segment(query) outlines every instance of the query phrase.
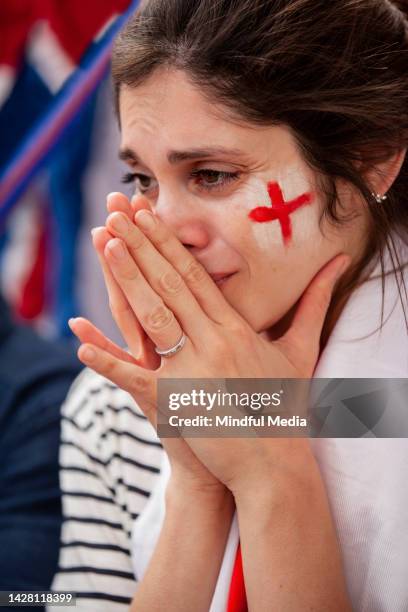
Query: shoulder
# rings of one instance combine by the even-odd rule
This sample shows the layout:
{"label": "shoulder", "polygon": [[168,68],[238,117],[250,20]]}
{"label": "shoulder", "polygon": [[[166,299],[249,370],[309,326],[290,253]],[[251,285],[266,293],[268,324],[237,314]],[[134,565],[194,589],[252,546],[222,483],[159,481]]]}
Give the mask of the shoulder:
{"label": "shoulder", "polygon": [[134,594],[136,580],[131,561],[131,534],[135,520],[145,512],[145,508],[160,479],[164,452],[155,431],[131,396],[89,369],[85,369],[73,383],[62,409],[60,457],[60,477],[63,513],[59,570],[54,582],[54,590],[75,590],[79,605],[99,607],[103,601],[107,610],[127,609]]}
{"label": "shoulder", "polygon": [[[145,417],[141,409],[131,395],[121,389],[102,376],[89,369],[85,368],[72,384],[62,408],[62,415],[64,422],[69,424],[84,435],[78,438],[86,438],[88,442],[92,439],[96,446],[101,437],[106,438],[112,433],[122,434],[129,440],[143,439],[150,446],[161,449],[161,445],[154,428]],[[107,441],[105,446],[112,446]]]}
{"label": "shoulder", "polygon": [[76,356],[75,346],[67,341],[46,339],[41,337],[32,329],[25,325],[18,325],[13,323],[0,337],[0,376],[8,380],[11,385],[30,385],[41,378],[51,382],[54,377],[65,376],[73,380],[82,367]]}
{"label": "shoulder", "polygon": [[[381,276],[381,270],[378,266],[371,277],[353,292],[342,313],[319,360],[314,377],[331,378],[337,377],[361,378],[408,377],[408,336],[407,332],[408,316],[408,305],[401,280],[391,272],[386,275],[383,282]],[[404,272],[404,285],[408,288],[408,267]],[[408,254],[402,261],[408,260]]]}
{"label": "shoulder", "polygon": [[[15,431],[17,436],[26,428],[28,422],[46,425],[50,420],[59,421],[60,408],[73,381],[82,367],[76,356],[72,345],[58,341],[44,340],[27,327],[11,324],[7,329],[4,322],[0,328],[0,436],[3,440],[7,432]],[[38,425],[37,430],[41,429]]]}
{"label": "shoulder", "polygon": [[114,502],[127,505],[127,518],[131,521],[139,515],[156,484],[160,471],[164,451],[155,430],[131,396],[104,378],[89,369],[85,369],[74,382],[62,408],[61,441],[60,462],[63,482],[71,487],[82,478],[103,481],[105,489],[110,491]]}

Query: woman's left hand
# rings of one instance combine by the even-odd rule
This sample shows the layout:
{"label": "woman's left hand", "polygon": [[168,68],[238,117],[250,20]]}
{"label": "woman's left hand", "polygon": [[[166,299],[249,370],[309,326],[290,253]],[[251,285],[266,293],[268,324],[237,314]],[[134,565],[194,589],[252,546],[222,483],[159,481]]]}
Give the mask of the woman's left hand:
{"label": "woman's left hand", "polygon": [[[335,283],[349,264],[349,256],[339,254],[320,270],[301,297],[290,327],[282,337],[275,341],[269,341],[257,334],[227,301],[205,269],[158,218],[146,210],[139,210],[135,216],[135,225],[124,213],[116,212],[108,216],[106,228],[115,237],[106,244],[105,256],[112,273],[127,299],[142,327],[155,345],[164,350],[175,345],[184,332],[187,342],[178,353],[168,358],[163,358],[157,370],[146,369],[110,351],[88,343],[79,347],[78,356],[87,365],[131,394],[149,419],[153,421],[151,412],[157,409],[156,383],[159,378],[308,378],[312,376],[318,357],[321,332]],[[278,462],[290,451],[290,456],[302,460],[307,440],[295,439],[240,438],[234,439],[193,438],[187,440],[196,455],[216,477],[234,492],[244,484],[254,464]]]}

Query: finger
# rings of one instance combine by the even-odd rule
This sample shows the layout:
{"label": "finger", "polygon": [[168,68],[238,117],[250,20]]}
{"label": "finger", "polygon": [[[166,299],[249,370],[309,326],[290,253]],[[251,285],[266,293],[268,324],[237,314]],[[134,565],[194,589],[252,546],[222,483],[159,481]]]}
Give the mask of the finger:
{"label": "finger", "polygon": [[[237,312],[232,308],[225,298],[222,293],[206,270],[182,244],[166,225],[156,216],[148,212],[140,211],[135,214],[135,222],[158,251],[179,273],[183,278],[192,293],[203,310],[212,321],[226,325],[237,322],[237,318],[241,319]],[[235,281],[232,276],[226,283]]]}
{"label": "finger", "polygon": [[95,228],[92,232],[93,243],[95,247],[102,270],[109,297],[109,302],[113,317],[126,341],[133,355],[139,359],[141,356],[140,352],[143,341],[144,333],[134,313],[122,291],[113,276],[103,254],[106,245],[111,238],[111,236],[107,230],[102,228]]}
{"label": "finger", "polygon": [[112,192],[107,195],[106,204],[108,212],[120,211],[127,215],[130,219],[132,218],[133,210],[128,198],[123,194],[119,192]]}
{"label": "finger", "polygon": [[156,377],[151,371],[125,361],[121,360],[115,356],[92,344],[86,343],[79,348],[77,354],[81,362],[111,381],[120,388],[130,393],[137,402],[147,418],[155,425],[156,423],[156,410],[157,400]]}
{"label": "finger", "polygon": [[210,322],[180,274],[173,267],[157,250],[139,228],[132,223],[121,213],[110,214],[107,220],[107,227],[110,232],[125,241],[132,256],[148,283],[175,315],[186,333],[194,343],[199,341],[204,333],[210,333]]}
{"label": "finger", "polygon": [[117,283],[104,256],[104,250],[108,242],[112,237],[104,227],[102,228],[95,228],[92,232],[93,241],[102,270],[108,293],[110,308],[114,319],[120,331],[132,354],[144,367],[155,369],[160,365],[160,357],[155,353],[153,344],[144,331],[123,292]]}
{"label": "finger", "polygon": [[133,220],[134,215],[137,211],[142,209],[151,210],[149,203],[146,197],[140,194],[135,194],[130,200],[123,194],[119,192],[113,192],[107,195],[107,209],[109,213],[118,212],[122,212],[128,216],[130,220]]}
{"label": "finger", "polygon": [[142,327],[157,347],[163,350],[173,347],[181,338],[183,331],[172,310],[167,307],[161,298],[152,288],[146,280],[122,240],[116,238],[109,241],[104,252],[106,259],[117,282],[126,297]]}
{"label": "finger", "polygon": [[82,317],[78,317],[76,318],[71,318],[68,322],[70,328],[80,341],[82,343],[90,343],[110,353],[117,358],[130,363],[136,363],[133,357],[123,349],[109,339],[95,326],[88,320]]}
{"label": "finger", "polygon": [[133,214],[131,219],[133,222],[134,216],[139,210],[147,210],[151,212],[152,212],[152,209],[150,205],[149,201],[143,194],[137,193],[135,194],[134,194],[130,200],[130,203],[132,208]]}
{"label": "finger", "polygon": [[349,265],[351,260],[349,256],[339,255],[333,259],[321,269],[313,279],[302,296],[295,314],[290,328],[286,333],[281,340],[318,354],[320,338],[325,319],[331,300],[334,287],[340,277]]}

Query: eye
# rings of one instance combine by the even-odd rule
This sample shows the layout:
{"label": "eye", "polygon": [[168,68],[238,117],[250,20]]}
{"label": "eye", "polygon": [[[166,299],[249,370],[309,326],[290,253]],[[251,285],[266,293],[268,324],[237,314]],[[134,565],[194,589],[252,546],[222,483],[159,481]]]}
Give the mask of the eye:
{"label": "eye", "polygon": [[190,173],[190,177],[194,179],[199,188],[209,191],[222,188],[236,180],[240,177],[240,172],[231,172],[208,169],[195,169]]}
{"label": "eye", "polygon": [[139,173],[132,173],[130,172],[123,175],[122,180],[121,178],[122,183],[128,184],[135,183],[135,190],[140,193],[144,194],[152,190],[157,188],[158,185],[155,179],[147,175]]}

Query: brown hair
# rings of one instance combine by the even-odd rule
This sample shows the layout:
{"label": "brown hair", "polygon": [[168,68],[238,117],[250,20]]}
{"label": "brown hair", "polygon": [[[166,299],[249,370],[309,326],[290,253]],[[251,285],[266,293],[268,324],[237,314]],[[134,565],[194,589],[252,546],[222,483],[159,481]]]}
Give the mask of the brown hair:
{"label": "brown hair", "polygon": [[326,202],[324,213],[333,223],[345,223],[336,189],[336,179],[343,179],[353,185],[364,197],[371,221],[371,229],[366,252],[337,289],[322,339],[324,344],[335,321],[351,292],[367,277],[369,264],[381,262],[384,297],[384,253],[389,254],[403,306],[408,297],[403,275],[403,266],[395,235],[407,245],[408,225],[408,156],[384,203],[377,203],[363,177],[364,173],[408,145],[408,21],[402,11],[408,14],[407,0],[293,0],[148,0],[129,22],[117,39],[113,54],[112,71],[117,103],[121,85],[136,86],[146,79],[159,67],[170,66],[183,70],[204,93],[246,121],[262,125],[285,124],[291,128],[307,162],[317,173]]}

